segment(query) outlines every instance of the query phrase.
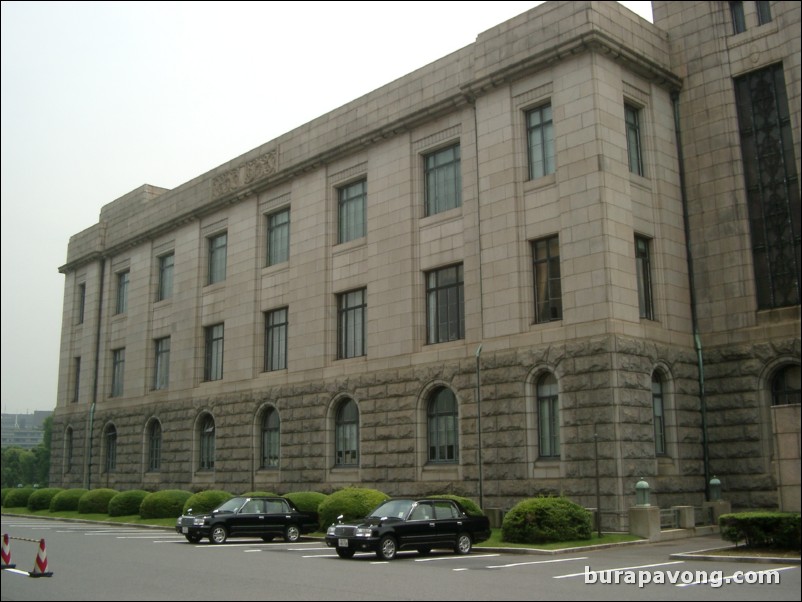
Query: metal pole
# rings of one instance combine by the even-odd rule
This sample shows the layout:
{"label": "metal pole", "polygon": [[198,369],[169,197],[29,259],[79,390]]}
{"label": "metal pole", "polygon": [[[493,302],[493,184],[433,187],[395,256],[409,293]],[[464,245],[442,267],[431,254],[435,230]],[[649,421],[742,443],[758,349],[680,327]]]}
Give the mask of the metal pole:
{"label": "metal pole", "polygon": [[482,454],[483,450],[482,443],[482,431],[481,392],[481,384],[480,357],[482,349],[481,343],[476,351],[476,376],[477,419],[478,437],[478,460],[479,482],[479,505],[484,511],[483,476],[483,465]]}
{"label": "metal pole", "polygon": [[599,473],[598,450],[598,439],[597,424],[594,422],[594,447],[595,469],[596,502],[596,524],[598,537],[601,538],[601,519],[600,496],[600,482]]}

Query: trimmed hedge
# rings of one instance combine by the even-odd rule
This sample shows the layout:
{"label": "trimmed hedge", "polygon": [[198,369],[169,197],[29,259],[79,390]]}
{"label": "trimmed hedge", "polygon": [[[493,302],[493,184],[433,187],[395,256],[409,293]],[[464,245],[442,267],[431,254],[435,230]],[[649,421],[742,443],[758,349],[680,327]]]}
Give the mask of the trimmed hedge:
{"label": "trimmed hedge", "polygon": [[800,550],[801,535],[801,525],[800,514],[796,513],[772,512],[745,512],[741,513],[727,514],[719,516],[719,525],[722,538],[737,544],[743,540],[747,547],[771,547],[794,550]]}
{"label": "trimmed hedge", "polygon": [[193,514],[205,514],[218,507],[219,505],[233,497],[230,493],[220,490],[209,490],[196,493],[187,499],[183,506],[182,513],[188,515],[190,508]]}
{"label": "trimmed hedge", "polygon": [[67,489],[57,494],[51,501],[49,510],[52,512],[69,511],[77,511],[80,498],[89,490],[81,488],[77,488],[75,489]]}
{"label": "trimmed hedge", "polygon": [[432,495],[431,498],[441,498],[450,499],[458,502],[465,510],[468,515],[473,516],[484,516],[484,513],[477,503],[469,498],[455,495]]}
{"label": "trimmed hedge", "polygon": [[13,489],[10,488],[4,488],[0,489],[0,505],[5,505],[5,500],[7,493]]}
{"label": "trimmed hedge", "polygon": [[165,490],[152,493],[145,497],[141,503],[139,513],[142,518],[178,518],[182,513],[183,507],[186,501],[192,496],[191,492],[183,490]]}
{"label": "trimmed hedge", "polygon": [[260,491],[253,491],[240,494],[240,497],[278,497],[278,494],[272,492]]}
{"label": "trimmed hedge", "polygon": [[554,498],[532,498],[521,501],[506,514],[502,524],[502,541],[520,543],[544,543],[575,540],[590,539],[592,535],[591,512],[565,498],[556,497]]}
{"label": "trimmed hedge", "polygon": [[321,503],[318,509],[321,527],[324,531],[330,524],[334,523],[339,515],[344,515],[343,521],[359,519],[366,516],[381,503],[390,497],[381,491],[364,488],[345,488],[330,495]]}
{"label": "trimmed hedge", "polygon": [[25,487],[21,488],[14,488],[9,490],[4,501],[4,506],[8,508],[27,507],[28,500],[35,490],[33,487]]}
{"label": "trimmed hedge", "polygon": [[107,488],[88,490],[79,500],[78,509],[78,513],[83,514],[108,514],[108,505],[111,499],[120,493],[116,490]]}
{"label": "trimmed hedge", "polygon": [[120,492],[111,499],[108,504],[108,512],[109,516],[125,516],[138,515],[140,506],[143,500],[150,492],[143,490],[131,490]]}
{"label": "trimmed hedge", "polygon": [[328,496],[321,493],[308,491],[306,492],[292,492],[288,493],[283,496],[293,502],[300,511],[311,512],[318,512],[319,506]]}
{"label": "trimmed hedge", "polygon": [[49,509],[52,500],[56,495],[65,490],[62,488],[54,488],[36,489],[30,496],[27,503],[27,508],[31,511],[33,511]]}

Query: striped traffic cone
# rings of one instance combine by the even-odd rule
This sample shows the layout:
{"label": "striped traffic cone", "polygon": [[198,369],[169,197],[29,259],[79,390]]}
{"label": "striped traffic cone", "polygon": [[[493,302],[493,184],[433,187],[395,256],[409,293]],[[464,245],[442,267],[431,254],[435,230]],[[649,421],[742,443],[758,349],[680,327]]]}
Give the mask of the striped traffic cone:
{"label": "striped traffic cone", "polygon": [[29,573],[29,576],[34,577],[51,577],[53,573],[47,571],[47,558],[45,546],[45,540],[41,539],[39,542],[39,548],[33,571]]}
{"label": "striped traffic cone", "polygon": [[11,556],[10,551],[9,538],[8,534],[4,534],[2,544],[2,553],[0,554],[2,561],[2,569],[14,568],[17,566],[11,563]]}

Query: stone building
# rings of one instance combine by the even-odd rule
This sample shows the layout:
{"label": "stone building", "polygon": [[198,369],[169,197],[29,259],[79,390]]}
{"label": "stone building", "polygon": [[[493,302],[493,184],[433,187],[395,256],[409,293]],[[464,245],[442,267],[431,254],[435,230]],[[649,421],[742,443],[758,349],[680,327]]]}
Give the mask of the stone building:
{"label": "stone building", "polygon": [[[586,506],[601,506],[606,526],[622,527],[640,477],[651,482],[653,504],[701,504],[713,473],[735,506],[778,505],[783,486],[799,504],[799,484],[779,467],[799,465],[800,314],[799,309],[800,4],[792,2],[654,2],[655,25],[613,2],[548,2],[478,35],[476,42],[171,190],[146,185],[103,207],[97,224],[71,238],[67,256],[58,402],[53,427],[52,485],[328,492],[348,484],[374,487],[391,494],[459,493],[479,499],[485,507],[506,507],[523,497],[561,493]],[[765,133],[777,139],[781,156],[743,150]],[[771,420],[777,410],[796,412],[787,429],[775,436]],[[732,5],[742,5],[744,31],[734,34]],[[775,95],[768,100],[758,92],[768,80]]]}

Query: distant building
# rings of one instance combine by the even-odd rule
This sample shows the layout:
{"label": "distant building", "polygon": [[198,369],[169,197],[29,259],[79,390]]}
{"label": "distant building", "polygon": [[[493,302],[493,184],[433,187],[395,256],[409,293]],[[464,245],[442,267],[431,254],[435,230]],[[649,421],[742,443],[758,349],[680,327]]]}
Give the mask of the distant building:
{"label": "distant building", "polygon": [[800,314],[800,2],[654,2],[654,25],[613,2],[548,2],[480,34],[474,43],[170,190],[146,185],[101,208],[99,223],[71,238],[67,256],[58,401],[54,424],[51,484],[55,485],[327,492],[346,485],[374,486],[390,494],[458,493],[482,499],[485,507],[508,507],[523,497],[561,493],[586,506],[596,506],[597,485],[606,528],[622,528],[641,476],[651,484],[653,505],[701,504],[714,474],[734,507],[799,507]]}
{"label": "distant building", "polygon": [[26,449],[31,449],[42,443],[44,434],[43,425],[45,419],[54,413],[51,411],[41,411],[37,410],[32,414],[12,414],[2,413],[2,447],[20,447]]}

